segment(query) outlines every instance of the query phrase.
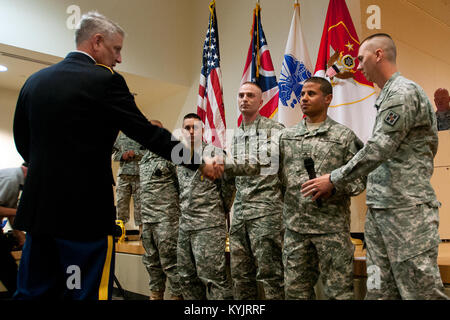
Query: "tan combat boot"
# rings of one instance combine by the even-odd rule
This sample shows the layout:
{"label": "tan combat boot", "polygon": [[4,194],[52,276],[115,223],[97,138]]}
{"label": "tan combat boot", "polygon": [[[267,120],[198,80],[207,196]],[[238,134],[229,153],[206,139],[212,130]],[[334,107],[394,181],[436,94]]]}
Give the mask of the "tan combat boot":
{"label": "tan combat boot", "polygon": [[150,294],[149,300],[163,300],[164,296],[164,291],[151,291]]}
{"label": "tan combat boot", "polygon": [[170,298],[170,300],[184,300],[182,295],[171,295]]}

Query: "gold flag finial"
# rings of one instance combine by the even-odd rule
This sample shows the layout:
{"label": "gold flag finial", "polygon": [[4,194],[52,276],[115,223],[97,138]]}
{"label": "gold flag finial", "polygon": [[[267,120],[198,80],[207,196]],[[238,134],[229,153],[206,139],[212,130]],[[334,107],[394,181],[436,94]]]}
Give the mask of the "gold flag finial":
{"label": "gold flag finial", "polygon": [[212,0],[209,5],[210,14],[209,31],[209,46],[211,46],[211,31],[213,20],[214,19],[216,18],[214,16],[215,0]]}

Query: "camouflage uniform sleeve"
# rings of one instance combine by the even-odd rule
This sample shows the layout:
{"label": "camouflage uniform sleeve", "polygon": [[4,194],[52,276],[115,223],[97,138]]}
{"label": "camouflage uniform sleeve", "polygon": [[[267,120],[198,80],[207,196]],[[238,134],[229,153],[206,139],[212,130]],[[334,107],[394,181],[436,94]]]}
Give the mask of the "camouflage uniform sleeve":
{"label": "camouflage uniform sleeve", "polygon": [[260,147],[257,154],[247,154],[236,157],[234,147],[235,138],[233,138],[233,142],[231,146],[231,153],[225,158],[224,165],[224,173],[227,178],[239,176],[245,176],[268,175],[276,174],[279,172],[280,156],[279,145],[281,133],[281,130],[277,130],[276,133],[267,140],[264,147]]}
{"label": "camouflage uniform sleeve", "polygon": [[168,162],[168,166],[170,170],[171,170],[173,174],[172,174],[174,185],[176,189],[177,195],[181,194],[180,193],[180,187],[178,179],[177,168],[172,162]]}
{"label": "camouflage uniform sleeve", "polygon": [[123,154],[122,147],[120,141],[122,133],[117,138],[114,144],[113,148],[112,157],[114,161],[121,161],[122,155]]}
{"label": "camouflage uniform sleeve", "polygon": [[413,124],[413,121],[417,116],[413,95],[401,94],[396,94],[391,97],[380,108],[375,125],[375,129],[372,136],[367,143],[346,165],[331,172],[331,180],[338,191],[345,189],[347,184],[360,177],[366,176],[384,161],[390,158],[404,140]]}
{"label": "camouflage uniform sleeve", "polygon": [[[363,175],[347,183],[343,189],[339,190],[336,188],[338,194],[342,192],[343,193],[348,196],[356,196],[366,189],[367,175]],[[347,143],[347,153],[345,157],[345,163],[349,162],[358,152],[358,151],[362,149],[364,144],[352,131],[349,131],[348,138],[346,139]]]}
{"label": "camouflage uniform sleeve", "polygon": [[141,161],[144,155],[147,150],[140,145],[139,144],[139,149],[138,147],[135,151],[134,149],[135,155],[134,161]]}
{"label": "camouflage uniform sleeve", "polygon": [[[260,174],[262,166],[258,163],[250,164],[248,160],[245,160],[245,163],[240,163],[232,157],[229,156],[225,158],[224,169],[224,175],[227,179],[231,179],[232,177],[241,176],[255,176]],[[256,158],[254,161],[257,162]]]}

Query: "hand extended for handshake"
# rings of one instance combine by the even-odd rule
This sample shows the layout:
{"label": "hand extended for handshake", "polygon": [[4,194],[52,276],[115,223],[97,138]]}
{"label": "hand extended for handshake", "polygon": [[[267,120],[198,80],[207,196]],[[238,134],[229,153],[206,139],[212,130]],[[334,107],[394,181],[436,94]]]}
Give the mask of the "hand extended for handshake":
{"label": "hand extended for handshake", "polygon": [[[326,174],[317,178],[309,180],[303,184],[302,183],[301,190],[302,194],[306,197],[311,196],[313,201],[319,198],[328,198],[332,193],[334,187],[330,180],[330,174]],[[213,181],[217,179],[222,177],[224,173],[224,157],[216,156],[212,158],[204,157],[204,162],[199,169],[204,176],[209,179]]]}
{"label": "hand extended for handshake", "polygon": [[217,156],[216,156],[212,158],[204,157],[204,162],[200,167],[199,169],[204,176],[212,181],[216,179],[221,178],[224,173],[224,161],[223,157]]}
{"label": "hand extended for handshake", "polygon": [[135,154],[133,150],[129,150],[125,152],[122,155],[122,159],[126,161],[130,161],[134,159],[136,155]]}

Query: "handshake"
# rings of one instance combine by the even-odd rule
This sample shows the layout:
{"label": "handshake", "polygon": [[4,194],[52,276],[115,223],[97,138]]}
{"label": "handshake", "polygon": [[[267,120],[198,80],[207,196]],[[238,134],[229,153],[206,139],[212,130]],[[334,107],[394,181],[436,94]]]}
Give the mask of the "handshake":
{"label": "handshake", "polygon": [[136,155],[133,150],[129,150],[125,152],[122,155],[121,159],[125,161],[132,161],[135,157]]}
{"label": "handshake", "polygon": [[209,179],[213,181],[222,177],[224,173],[224,158],[220,156],[216,156],[212,158],[206,157],[204,157],[204,163],[200,166],[199,170],[201,171],[202,175]]}

